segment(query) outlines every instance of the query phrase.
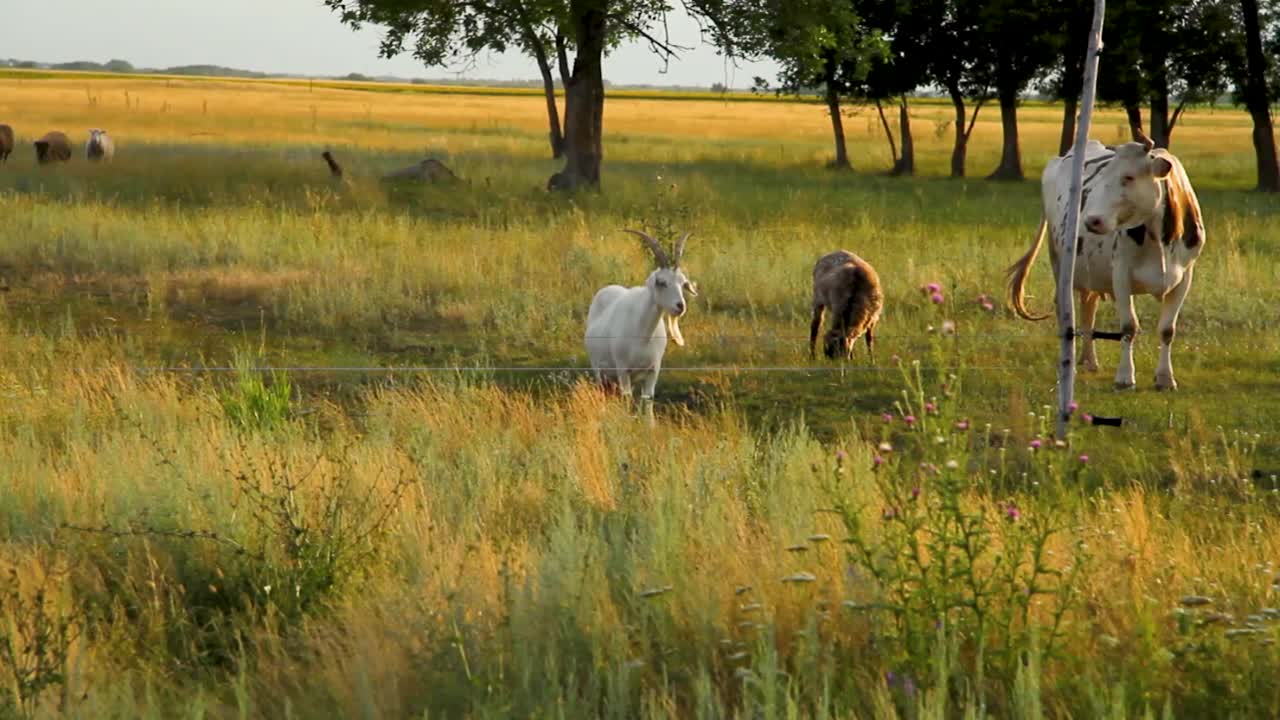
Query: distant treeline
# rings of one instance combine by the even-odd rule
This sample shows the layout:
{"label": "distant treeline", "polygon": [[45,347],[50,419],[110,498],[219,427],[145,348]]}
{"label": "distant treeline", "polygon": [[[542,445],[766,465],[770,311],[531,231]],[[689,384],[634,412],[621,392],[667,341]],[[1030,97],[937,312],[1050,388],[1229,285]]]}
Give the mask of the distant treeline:
{"label": "distant treeline", "polygon": [[[313,76],[285,73],[269,73],[209,64],[184,65],[160,68],[138,68],[126,60],[113,59],[103,63],[86,60],[57,63],[43,63],[29,60],[5,59],[0,61],[0,68],[6,67],[15,69],[161,75],[177,75],[260,79],[273,78],[328,79],[355,82],[380,82],[425,85],[474,86],[505,88],[542,88],[541,80],[451,79],[405,78],[390,75],[370,76],[355,72],[338,76]],[[698,92],[724,92],[724,87],[673,86],[641,85],[616,86],[607,80],[603,83],[606,88]]]}

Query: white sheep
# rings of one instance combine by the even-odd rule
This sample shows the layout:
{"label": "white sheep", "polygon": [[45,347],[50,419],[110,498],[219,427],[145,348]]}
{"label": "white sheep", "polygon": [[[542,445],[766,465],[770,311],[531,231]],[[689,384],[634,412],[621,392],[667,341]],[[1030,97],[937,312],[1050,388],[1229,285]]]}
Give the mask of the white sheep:
{"label": "white sheep", "polygon": [[669,257],[658,241],[646,233],[628,229],[627,231],[640,237],[650,249],[658,266],[648,277],[643,286],[627,288],[620,285],[610,285],[596,292],[589,309],[585,337],[585,344],[596,380],[607,388],[616,386],[624,397],[631,398],[633,381],[641,384],[641,400],[646,416],[652,421],[652,400],[669,334],[679,347],[685,344],[677,321],[686,311],[684,292],[696,297],[696,289],[679,266],[688,232],[675,244],[673,256]]}
{"label": "white sheep", "polygon": [[89,129],[89,137],[86,143],[86,158],[90,160],[102,160],[109,161],[113,159],[114,153],[114,146],[113,139],[108,135],[106,130],[98,129]]}

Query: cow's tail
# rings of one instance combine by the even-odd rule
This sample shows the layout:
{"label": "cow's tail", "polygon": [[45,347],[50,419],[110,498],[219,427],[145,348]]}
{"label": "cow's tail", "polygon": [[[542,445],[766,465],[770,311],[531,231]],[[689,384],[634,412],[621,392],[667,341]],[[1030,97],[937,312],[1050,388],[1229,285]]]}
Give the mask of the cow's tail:
{"label": "cow's tail", "polygon": [[1047,232],[1047,218],[1043,216],[1031,248],[1019,260],[1009,267],[1007,271],[1010,303],[1014,311],[1022,318],[1033,321],[1039,321],[1048,318],[1048,314],[1036,316],[1031,314],[1025,307],[1025,284],[1031,268],[1040,250]]}

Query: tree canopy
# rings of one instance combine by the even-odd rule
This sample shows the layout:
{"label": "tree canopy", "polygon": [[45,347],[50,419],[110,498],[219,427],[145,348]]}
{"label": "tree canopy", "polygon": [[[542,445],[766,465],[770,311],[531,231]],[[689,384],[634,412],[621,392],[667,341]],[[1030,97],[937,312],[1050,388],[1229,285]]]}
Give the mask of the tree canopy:
{"label": "tree canopy", "polygon": [[[757,78],[757,86],[795,94],[814,93],[824,100],[832,121],[836,167],[850,167],[841,117],[850,102],[874,102],[893,150],[896,173],[912,171],[909,96],[923,89],[945,91],[955,110],[952,176],[965,175],[965,150],[977,113],[988,99],[998,101],[1003,135],[1001,159],[991,179],[1022,178],[1017,116],[1021,96],[1035,86],[1064,101],[1061,152],[1069,147],[1093,3],[1088,0],[681,0],[682,7],[700,23],[705,37],[729,55],[773,58],[780,68],[776,79]],[[685,49],[672,44],[664,31],[675,0],[324,0],[347,24],[383,26],[382,56],[409,52],[428,65],[466,67],[480,52],[518,50],[534,60],[543,78],[553,155],[565,157],[565,167],[548,181],[552,189],[598,185],[603,154],[603,56],[624,41],[646,41],[660,63]],[[1256,124],[1255,144],[1271,136],[1269,109],[1280,81],[1280,0],[1108,0],[1099,88],[1099,100],[1124,106],[1135,134],[1143,130],[1142,110],[1149,112],[1151,138],[1167,147],[1187,105],[1213,102],[1235,91],[1234,100],[1248,106]],[[898,106],[899,157],[884,105]],[[557,88],[564,89],[564,121],[558,115]]]}

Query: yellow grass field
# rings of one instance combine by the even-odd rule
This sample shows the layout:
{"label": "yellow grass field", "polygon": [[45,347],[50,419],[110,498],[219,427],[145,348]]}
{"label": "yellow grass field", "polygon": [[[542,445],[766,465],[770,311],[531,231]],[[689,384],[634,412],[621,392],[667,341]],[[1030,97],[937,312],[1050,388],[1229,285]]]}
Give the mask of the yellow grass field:
{"label": "yellow grass field", "polygon": [[[1280,714],[1280,314],[1280,202],[1254,192],[1249,117],[1233,108],[1193,108],[1172,136],[1203,205],[1208,238],[1174,348],[1180,391],[1154,392],[1156,302],[1139,300],[1138,390],[1114,391],[1115,346],[1100,347],[1102,370],[1079,377],[1080,411],[1126,418],[1119,430],[1075,422],[1065,445],[1052,441],[1056,336],[1003,309],[1004,269],[1026,249],[1039,218],[1038,173],[1057,148],[1061,107],[1027,102],[1019,114],[1026,183],[982,181],[998,160],[999,112],[983,107],[969,154],[969,180],[948,180],[951,106],[931,100],[912,103],[918,177],[887,178],[890,155],[874,108],[856,107],[845,121],[855,173],[825,170],[833,142],[824,107],[805,101],[610,96],[606,104],[603,190],[564,198],[542,189],[551,171],[542,98],[535,95],[408,86],[9,73],[0,76],[0,122],[14,126],[20,145],[0,175],[0,718],[338,718],[1273,718]],[[607,283],[640,284],[651,264],[624,226],[673,235],[692,228],[686,269],[701,288],[681,326],[689,345],[667,350],[652,428],[585,379],[582,331],[590,295]],[[885,283],[886,305],[875,356],[834,363],[807,356],[812,262],[840,246],[871,260]],[[118,145],[113,163],[37,167],[31,139],[63,129],[79,147],[92,127],[107,128]],[[377,176],[427,155],[444,160],[464,183],[386,185]],[[1119,112],[1100,110],[1093,136],[1118,143],[1128,135]],[[1051,307],[1051,274],[1042,258],[1030,285],[1034,308]],[[333,185],[318,154],[330,148],[347,169],[347,183]],[[946,299],[935,305],[921,288],[938,282]],[[1117,323],[1107,303],[1099,327]]]}

